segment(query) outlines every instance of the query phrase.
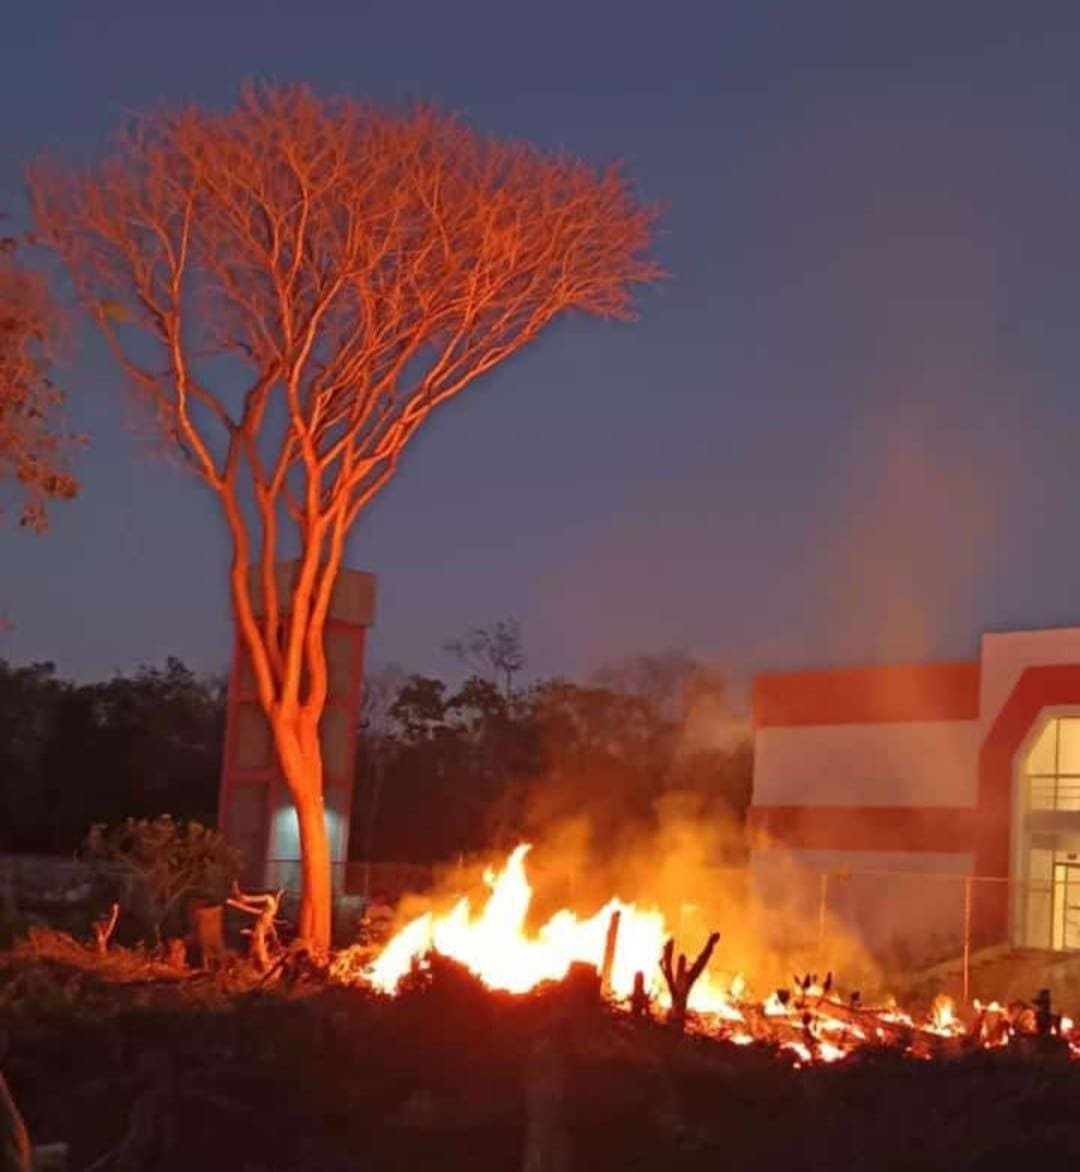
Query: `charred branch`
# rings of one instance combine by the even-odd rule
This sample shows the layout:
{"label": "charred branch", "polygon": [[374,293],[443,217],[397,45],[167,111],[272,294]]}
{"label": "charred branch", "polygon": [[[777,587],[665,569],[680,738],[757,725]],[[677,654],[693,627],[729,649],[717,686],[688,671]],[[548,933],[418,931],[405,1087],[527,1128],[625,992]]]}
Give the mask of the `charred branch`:
{"label": "charred branch", "polygon": [[259,971],[265,973],[271,969],[275,957],[281,950],[276,924],[284,889],[280,889],[275,893],[245,894],[234,884],[233,893],[227,902],[230,907],[255,917],[254,926],[246,931],[250,936],[250,958]]}
{"label": "charred branch", "polygon": [[611,991],[611,980],[621,918],[621,912],[617,909],[612,912],[609,922],[605,942],[605,946],[601,971],[601,990],[604,996],[609,996]]}
{"label": "charred branch", "polygon": [[93,922],[93,936],[95,951],[100,955],[104,955],[108,950],[110,940],[117,924],[119,912],[119,904],[114,902],[108,912]]}
{"label": "charred branch", "polygon": [[633,987],[630,1003],[631,1014],[635,1019],[642,1020],[647,1019],[651,1013],[651,1000],[646,989],[644,973],[640,970],[635,972]]}
{"label": "charred branch", "polygon": [[692,964],[688,965],[686,955],[680,953],[676,962],[674,956],[675,943],[673,938],[669,938],[665,945],[660,962],[661,971],[667,984],[671,1000],[668,1022],[674,1028],[682,1032],[685,1026],[688,1001],[691,990],[707,966],[720,937],[718,932],[713,932]]}

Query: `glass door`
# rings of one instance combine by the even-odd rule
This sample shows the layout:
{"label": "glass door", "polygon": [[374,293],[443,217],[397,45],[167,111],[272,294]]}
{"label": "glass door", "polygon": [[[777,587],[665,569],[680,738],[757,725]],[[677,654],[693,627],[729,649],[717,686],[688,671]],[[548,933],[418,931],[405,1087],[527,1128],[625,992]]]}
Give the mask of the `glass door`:
{"label": "glass door", "polygon": [[1080,949],[1080,863],[1054,863],[1053,901],[1053,948],[1057,950],[1067,950]]}

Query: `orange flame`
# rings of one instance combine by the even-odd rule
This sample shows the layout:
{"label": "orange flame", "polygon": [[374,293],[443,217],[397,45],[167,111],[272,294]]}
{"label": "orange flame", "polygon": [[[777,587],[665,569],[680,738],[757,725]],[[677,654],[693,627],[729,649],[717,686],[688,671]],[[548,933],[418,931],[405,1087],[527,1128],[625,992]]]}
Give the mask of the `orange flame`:
{"label": "orange flame", "polygon": [[[468,897],[461,898],[447,915],[439,917],[427,912],[405,925],[364,973],[369,983],[382,992],[393,993],[413,965],[421,965],[432,950],[459,962],[491,988],[517,993],[526,992],[542,982],[562,979],[575,961],[601,967],[612,913],[621,913],[610,976],[610,995],[619,1000],[631,997],[636,973],[643,973],[647,993],[663,1002],[667,997],[657,963],[670,933],[658,908],[643,909],[614,897],[589,919],[581,919],[569,910],[560,910],[531,936],[525,926],[533,894],[524,865],[531,845],[521,844],[511,854],[501,872],[485,871],[484,881],[490,893],[482,909],[475,913]],[[743,984],[740,976],[733,983],[734,994],[719,987],[706,972],[692,990],[690,1009],[733,1019],[741,1017],[733,1001]]]}
{"label": "orange flame", "polygon": [[[671,1003],[658,966],[664,944],[672,935],[660,910],[612,899],[590,918],[582,919],[567,908],[559,911],[533,933],[526,926],[533,895],[524,864],[531,846],[522,843],[510,855],[500,872],[488,867],[483,876],[489,893],[482,907],[475,910],[468,896],[459,899],[445,915],[426,912],[405,924],[370,964],[358,971],[349,950],[339,956],[333,972],[342,981],[360,980],[381,992],[392,995],[413,967],[424,967],[433,951],[455,960],[492,989],[524,994],[543,982],[561,980],[576,961],[602,968],[612,913],[620,914],[607,991],[617,1001],[630,999],[638,972],[643,975],[646,992],[663,1007]],[[967,1030],[949,997],[938,997],[925,1021],[919,1022],[898,1007],[883,1008],[858,1021],[819,985],[801,985],[801,999],[775,992],[753,1010],[758,1026],[751,1030],[745,984],[741,974],[725,985],[715,973],[704,972],[691,991],[689,1006],[707,1029],[742,1045],[762,1038],[761,1020],[778,1023],[780,1047],[794,1054],[797,1064],[838,1060],[862,1044],[886,1041],[888,1026],[916,1027],[925,1035],[960,1038]],[[1060,1032],[1069,1039],[1075,1053],[1080,1052],[1070,1019],[1062,1019]],[[1001,1007],[994,1002],[984,1010],[976,1000],[975,1012],[1001,1014]]]}
{"label": "orange flame", "polygon": [[614,898],[590,919],[582,920],[567,910],[559,911],[532,936],[524,928],[533,894],[523,865],[530,846],[524,844],[514,849],[501,873],[488,869],[483,878],[491,893],[482,909],[475,914],[468,897],[460,899],[446,916],[436,917],[428,912],[410,922],[391,941],[366,974],[372,985],[383,992],[393,992],[414,963],[423,963],[424,954],[434,950],[461,963],[490,987],[520,994],[544,981],[562,979],[575,960],[601,966],[610,919],[615,910],[621,913],[617,947],[611,974],[611,991],[615,997],[628,997],[632,991],[635,971],[653,973],[666,937],[663,916],[656,910],[643,911]]}

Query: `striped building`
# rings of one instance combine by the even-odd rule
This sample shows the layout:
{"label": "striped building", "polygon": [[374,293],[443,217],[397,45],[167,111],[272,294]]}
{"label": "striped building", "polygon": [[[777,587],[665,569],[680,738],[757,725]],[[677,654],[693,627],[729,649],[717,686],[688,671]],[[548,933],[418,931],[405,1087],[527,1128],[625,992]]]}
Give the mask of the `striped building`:
{"label": "striped building", "polygon": [[977,876],[1013,882],[972,882],[968,909],[974,943],[1061,949],[1080,948],[1080,628],[984,634],[978,661],[850,668],[762,675],[753,682],[755,741],[754,792],[751,814],[752,875],[766,897],[793,883],[808,885],[823,872],[863,879],[852,913],[864,933],[915,935],[945,931],[957,919],[956,893],[965,883],[934,883],[930,877]]}

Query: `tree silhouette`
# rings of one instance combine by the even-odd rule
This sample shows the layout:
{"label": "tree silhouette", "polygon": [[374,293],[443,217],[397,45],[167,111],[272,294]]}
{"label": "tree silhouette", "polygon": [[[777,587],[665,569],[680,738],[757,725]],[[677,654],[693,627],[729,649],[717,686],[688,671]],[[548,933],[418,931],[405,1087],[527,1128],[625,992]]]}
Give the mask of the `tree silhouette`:
{"label": "tree silhouette", "polygon": [[444,646],[444,650],[486,678],[493,678],[501,684],[508,695],[511,691],[514,677],[525,665],[526,661],[519,623],[515,620],[501,620],[485,627],[472,627],[463,637],[448,641]]}

